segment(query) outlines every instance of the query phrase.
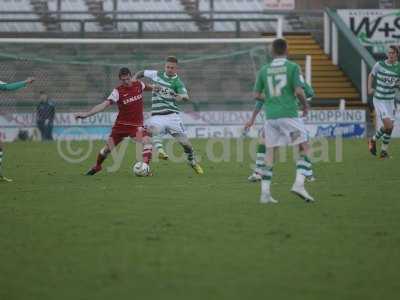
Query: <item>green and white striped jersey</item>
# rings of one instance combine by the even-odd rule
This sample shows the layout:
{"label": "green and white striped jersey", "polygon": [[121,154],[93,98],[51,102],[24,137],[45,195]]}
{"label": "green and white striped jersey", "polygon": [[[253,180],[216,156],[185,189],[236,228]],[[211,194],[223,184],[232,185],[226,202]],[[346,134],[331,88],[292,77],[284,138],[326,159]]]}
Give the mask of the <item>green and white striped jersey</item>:
{"label": "green and white striped jersey", "polygon": [[152,80],[156,84],[162,87],[159,91],[152,93],[152,114],[163,114],[171,112],[179,113],[180,110],[176,102],[174,94],[176,94],[187,97],[187,89],[183,83],[177,75],[171,77],[166,75],[166,73],[162,71],[150,70],[144,70],[144,76]]}
{"label": "green and white striped jersey", "polygon": [[395,64],[389,64],[385,61],[380,61],[375,64],[371,72],[374,78],[375,88],[374,97],[373,95],[374,100],[391,101],[395,99],[396,92],[396,88],[400,88],[400,63],[396,62]]}

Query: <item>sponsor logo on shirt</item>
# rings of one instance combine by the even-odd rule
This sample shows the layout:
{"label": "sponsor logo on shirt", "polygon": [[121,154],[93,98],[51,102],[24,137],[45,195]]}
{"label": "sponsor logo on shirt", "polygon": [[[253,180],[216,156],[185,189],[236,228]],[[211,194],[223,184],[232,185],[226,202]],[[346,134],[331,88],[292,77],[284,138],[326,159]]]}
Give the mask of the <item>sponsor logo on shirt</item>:
{"label": "sponsor logo on shirt", "polygon": [[142,99],[142,94],[138,95],[122,100],[124,101],[121,102],[125,105],[128,104],[132,102],[138,101]]}
{"label": "sponsor logo on shirt", "polygon": [[397,78],[389,76],[384,76],[384,75],[378,79],[380,80],[387,84],[394,85],[392,86],[396,85],[399,80]]}

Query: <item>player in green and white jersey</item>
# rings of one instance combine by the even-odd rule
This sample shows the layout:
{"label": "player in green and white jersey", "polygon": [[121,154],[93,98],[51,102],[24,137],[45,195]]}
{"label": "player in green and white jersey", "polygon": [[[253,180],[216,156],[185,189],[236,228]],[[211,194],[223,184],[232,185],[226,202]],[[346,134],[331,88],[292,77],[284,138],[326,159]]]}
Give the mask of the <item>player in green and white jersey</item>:
{"label": "player in green and white jersey", "polygon": [[378,118],[382,121],[383,125],[368,142],[370,153],[376,156],[377,152],[376,146],[376,142],[382,139],[380,158],[384,159],[389,157],[387,150],[391,138],[395,117],[395,102],[396,88],[400,89],[400,63],[398,62],[400,49],[395,46],[390,46],[387,53],[387,60],[376,62],[368,78],[368,90],[369,94],[373,95],[373,102],[377,118]]}
{"label": "player in green and white jersey", "polygon": [[188,92],[184,84],[177,74],[177,65],[178,61],[176,57],[170,56],[166,59],[164,71],[148,70],[141,71],[135,74],[136,79],[144,77],[151,79],[155,85],[155,89],[153,89],[152,98],[151,118],[148,120],[147,125],[152,134],[153,142],[159,154],[159,158],[168,159],[168,155],[164,151],[161,138],[162,134],[169,134],[175,138],[181,145],[186,153],[189,164],[197,174],[203,174],[203,170],[196,160],[193,148],[187,136],[185,127],[180,116],[180,110],[177,102],[189,100]]}
{"label": "player in green and white jersey", "polygon": [[[259,142],[256,149],[256,165],[252,173],[248,178],[249,182],[254,182],[261,181],[262,177],[261,174],[261,170],[265,165],[265,159],[266,149],[264,137],[263,130],[260,130]],[[256,105],[250,120],[246,123],[244,127],[244,131],[246,132],[253,126],[256,119],[259,113],[262,109],[265,100],[261,101],[262,100],[256,100]],[[312,87],[308,83],[304,82],[304,91],[308,102],[310,102],[314,96],[314,91]],[[310,169],[310,174],[305,178],[309,181],[314,181],[312,169]]]}
{"label": "player in green and white jersey", "polygon": [[[30,77],[26,79],[26,80],[18,82],[11,83],[7,83],[0,81],[0,91],[13,91],[26,87],[26,86],[34,81],[34,77]],[[3,144],[0,138],[0,182],[11,182],[12,180],[4,176],[2,170],[3,150]]]}
{"label": "player in green and white jersey", "polygon": [[308,105],[304,91],[304,83],[299,65],[287,59],[287,42],[283,39],[275,39],[272,44],[272,52],[274,59],[269,63],[262,67],[258,73],[254,89],[256,100],[264,100],[265,114],[266,121],[264,127],[265,144],[266,148],[265,165],[260,168],[260,172],[262,177],[260,203],[278,203],[271,197],[270,186],[273,173],[274,158],[276,150],[280,147],[289,145],[300,146],[301,154],[297,163],[296,178],[291,190],[292,192],[309,202],[314,200],[305,189],[304,185],[306,177],[312,175],[311,162],[308,156],[309,149],[308,140],[308,133],[305,128],[303,120],[298,116],[299,102],[302,104],[303,117],[307,116],[308,110]]}

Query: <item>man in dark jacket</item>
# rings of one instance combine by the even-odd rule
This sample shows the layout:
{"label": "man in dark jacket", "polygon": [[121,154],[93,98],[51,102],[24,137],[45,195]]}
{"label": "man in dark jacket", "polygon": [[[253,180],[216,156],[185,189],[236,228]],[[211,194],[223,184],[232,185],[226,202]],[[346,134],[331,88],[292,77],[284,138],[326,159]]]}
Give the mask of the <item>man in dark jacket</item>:
{"label": "man in dark jacket", "polygon": [[44,91],[40,91],[40,102],[37,107],[37,125],[40,131],[42,136],[42,140],[53,140],[52,133],[55,114],[55,104],[49,100],[48,95]]}

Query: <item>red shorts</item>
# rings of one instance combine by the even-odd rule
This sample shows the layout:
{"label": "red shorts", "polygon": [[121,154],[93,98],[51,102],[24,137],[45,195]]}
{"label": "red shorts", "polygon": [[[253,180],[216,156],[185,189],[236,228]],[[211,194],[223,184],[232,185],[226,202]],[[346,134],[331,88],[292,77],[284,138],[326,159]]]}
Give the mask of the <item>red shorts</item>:
{"label": "red shorts", "polygon": [[113,140],[114,145],[117,146],[125,137],[129,137],[139,141],[142,141],[143,138],[149,136],[146,130],[143,126],[133,126],[121,125],[117,125],[112,128],[112,131],[109,137],[109,138]]}

